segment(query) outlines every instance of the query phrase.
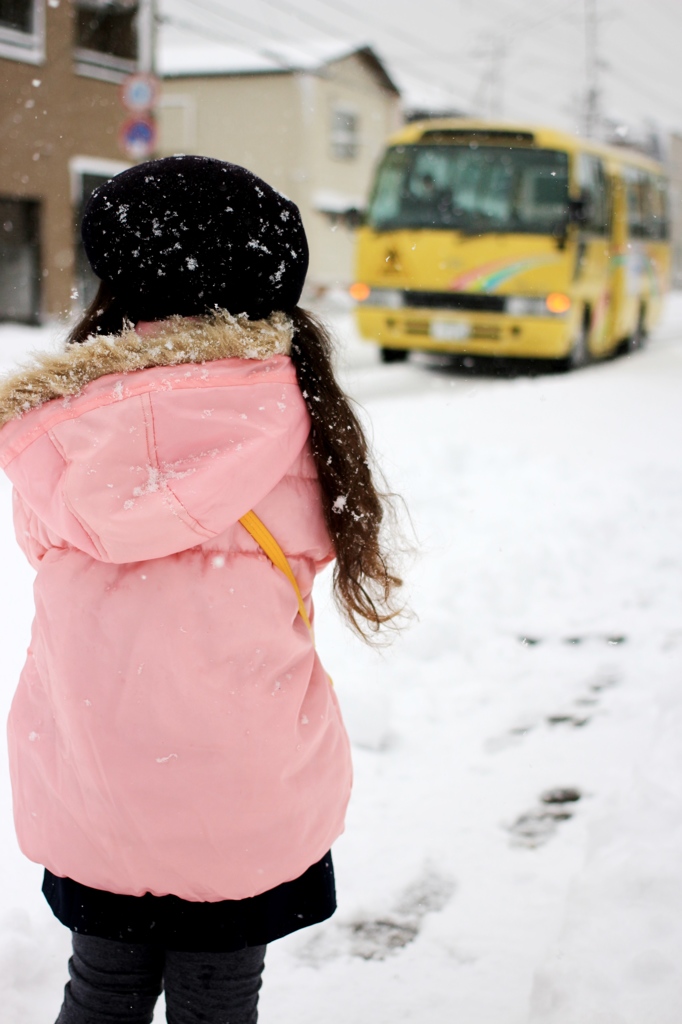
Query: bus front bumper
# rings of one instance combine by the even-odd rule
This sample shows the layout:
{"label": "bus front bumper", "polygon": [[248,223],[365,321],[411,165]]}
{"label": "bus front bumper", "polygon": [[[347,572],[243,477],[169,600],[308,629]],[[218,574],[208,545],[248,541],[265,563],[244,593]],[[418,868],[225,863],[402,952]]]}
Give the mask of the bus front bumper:
{"label": "bus front bumper", "polygon": [[549,317],[534,316],[516,317],[503,313],[402,308],[398,310],[375,307],[360,307],[355,310],[360,336],[384,348],[419,350],[435,353],[448,353],[526,358],[561,359],[568,355],[576,327],[573,316]]}

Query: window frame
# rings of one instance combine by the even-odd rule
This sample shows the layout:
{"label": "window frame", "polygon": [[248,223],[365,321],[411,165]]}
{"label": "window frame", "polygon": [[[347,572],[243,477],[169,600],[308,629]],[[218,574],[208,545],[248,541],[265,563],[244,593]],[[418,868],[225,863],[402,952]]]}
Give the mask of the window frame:
{"label": "window frame", "polygon": [[86,175],[99,176],[106,180],[134,165],[126,161],[78,155],[69,159],[69,169],[74,245],[73,274],[73,285],[78,293],[74,301],[79,307],[86,308],[82,301],[84,293],[88,287],[85,277],[88,265],[82,245],[79,218],[84,208],[83,195],[83,180]]}
{"label": "window frame", "polygon": [[[357,160],[360,155],[361,146],[360,129],[360,114],[357,109],[347,104],[336,102],[331,105],[330,112],[330,131],[329,135],[330,155],[332,160],[345,163]],[[352,129],[341,124],[341,118],[352,119],[353,125]],[[345,145],[347,152],[341,152]]]}
{"label": "window frame", "polygon": [[5,318],[0,308],[0,323],[14,322],[37,325],[41,322],[43,290],[42,261],[42,233],[44,205],[42,199],[29,196],[19,196],[15,194],[0,193],[0,203],[6,203],[26,207],[25,211],[29,225],[29,237],[26,244],[31,252],[32,260],[32,269],[28,283],[31,310],[27,316],[17,316],[15,312]]}
{"label": "window frame", "polygon": [[35,65],[43,64],[45,57],[45,0],[32,0],[33,9],[32,32],[24,32],[4,26],[0,24],[0,58],[8,59]]}
{"label": "window frame", "polygon": [[135,57],[125,58],[104,52],[76,45],[75,33],[77,28],[77,16],[79,8],[95,10],[99,7],[107,6],[106,0],[99,2],[74,0],[74,37],[73,56],[76,74],[83,76],[111,82],[115,84],[121,84],[127,76],[136,72],[140,65],[140,31],[139,20],[143,12],[144,0],[134,0],[134,7],[138,22],[136,30],[137,42]]}

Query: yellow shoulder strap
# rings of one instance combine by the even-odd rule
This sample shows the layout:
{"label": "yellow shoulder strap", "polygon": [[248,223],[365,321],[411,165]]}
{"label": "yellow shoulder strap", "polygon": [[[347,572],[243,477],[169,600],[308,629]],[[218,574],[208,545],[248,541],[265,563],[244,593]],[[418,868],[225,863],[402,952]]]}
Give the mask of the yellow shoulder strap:
{"label": "yellow shoulder strap", "polygon": [[290,582],[297,597],[299,612],[312,637],[313,631],[298,584],[286,556],[276,540],[260,519],[253,511],[248,511],[239,521],[262,549],[274,565],[283,572]]}

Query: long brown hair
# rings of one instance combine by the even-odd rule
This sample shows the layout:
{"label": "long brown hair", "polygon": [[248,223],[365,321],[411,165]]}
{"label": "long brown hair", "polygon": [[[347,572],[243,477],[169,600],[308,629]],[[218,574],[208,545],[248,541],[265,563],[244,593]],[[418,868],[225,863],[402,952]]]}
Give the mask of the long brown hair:
{"label": "long brown hair", "polygon": [[[377,487],[369,446],[359,419],[336,379],[333,367],[333,341],[325,325],[312,313],[298,307],[291,313],[294,329],[291,356],[312,423],[311,445],[320,483],[323,511],[336,556],[333,574],[333,589],[338,606],[356,632],[368,641],[376,640],[382,626],[396,620],[403,610],[396,602],[396,592],[403,584],[393,567],[396,551],[392,497]],[[96,296],[68,337],[67,344],[81,343],[95,334],[115,334],[121,331],[128,318],[126,306],[103,282]]]}

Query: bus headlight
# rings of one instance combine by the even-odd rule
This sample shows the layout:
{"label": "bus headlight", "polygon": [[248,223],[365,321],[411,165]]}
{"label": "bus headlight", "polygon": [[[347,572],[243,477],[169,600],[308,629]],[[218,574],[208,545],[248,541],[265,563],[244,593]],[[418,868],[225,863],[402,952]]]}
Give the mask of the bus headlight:
{"label": "bus headlight", "polygon": [[369,298],[371,291],[368,285],[363,282],[355,282],[350,286],[349,291],[350,297],[357,302],[364,302]]}
{"label": "bus headlight", "polygon": [[569,296],[563,293],[557,292],[552,292],[546,298],[545,303],[548,311],[552,314],[557,315],[561,315],[567,312],[570,308],[571,304],[571,300]]}
{"label": "bus headlight", "polygon": [[505,312],[513,316],[559,316],[565,314],[570,309],[571,303],[569,296],[558,292],[553,292],[546,296],[510,296],[505,299]]}
{"label": "bus headlight", "polygon": [[404,303],[403,292],[395,289],[371,288],[362,282],[356,282],[350,287],[349,292],[352,298],[357,302],[361,303],[366,306],[374,306],[394,309],[402,307]]}

